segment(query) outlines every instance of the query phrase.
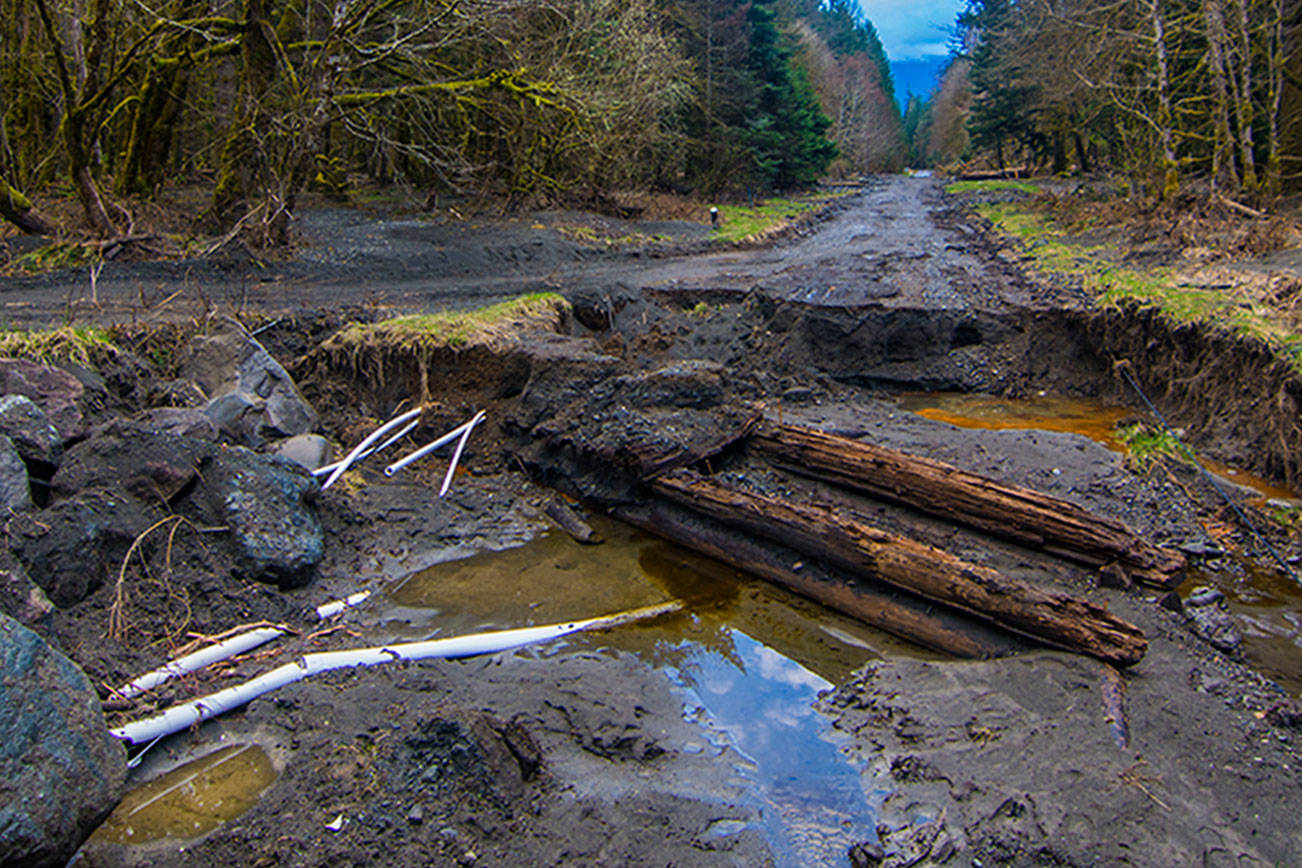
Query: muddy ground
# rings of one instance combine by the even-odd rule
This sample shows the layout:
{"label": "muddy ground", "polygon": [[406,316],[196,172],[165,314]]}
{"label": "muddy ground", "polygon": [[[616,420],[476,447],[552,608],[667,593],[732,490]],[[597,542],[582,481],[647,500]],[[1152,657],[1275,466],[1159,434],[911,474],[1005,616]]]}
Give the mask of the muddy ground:
{"label": "muddy ground", "polygon": [[[563,293],[575,306],[563,334],[525,335],[500,352],[441,360],[427,380],[441,420],[461,419],[481,406],[490,412],[448,499],[434,497],[441,466],[388,482],[375,469],[317,499],[327,541],[319,576],[306,588],[284,592],[192,566],[188,630],[207,634],[261,619],[287,622],[303,633],[291,649],[358,645],[382,617],[374,608],[347,614],[344,628],[316,637],[309,607],[461,554],[517,545],[547,528],[537,455],[527,455],[528,419],[609,379],[695,364],[770,416],[916,452],[1075,501],[1194,556],[1205,569],[1228,569],[1223,549],[1255,545],[1237,533],[1208,537],[1227,515],[1212,488],[1190,471],[1135,473],[1120,456],[1076,434],[961,430],[899,410],[890,393],[917,390],[1117,395],[1112,350],[1085,300],[1067,288],[1042,286],[930,179],[883,178],[768,248],[708,250],[701,226],[607,224],[612,238],[639,232],[662,240],[625,248],[571,241],[555,227],[576,215],[539,215],[478,225],[338,210],[305,214],[301,254],[291,263],[258,263],[237,252],[193,263],[108,265],[98,279],[93,304],[79,274],[6,281],[0,297],[12,322],[51,324],[66,316],[190,329],[217,313],[244,316],[322,414],[322,431],[347,446],[416,386],[311,356],[317,344],[348,318],[483,304],[546,288]],[[729,455],[713,470],[750,476],[756,485],[831,501],[953,553],[1036,583],[1085,595],[1141,626],[1151,643],[1144,661],[1123,673],[1129,741],[1120,745],[1104,706],[1105,666],[1089,659],[1041,649],[1000,661],[959,662],[891,655],[870,662],[824,694],[818,706],[862,765],[864,793],[880,792],[878,837],[823,857],[828,865],[1287,864],[1302,847],[1296,817],[1300,741],[1285,690],[1234,653],[1213,648],[1185,615],[1158,606],[1151,591],[1101,588],[1093,570],[792,477],[768,478],[743,455]],[[528,651],[460,662],[427,663],[332,675],[295,685],[153,748],[136,777],[141,780],[224,743],[258,742],[280,774],[254,807],[199,840],[129,847],[92,841],[79,864],[763,865],[775,862],[727,746],[701,752],[698,733],[662,674],[631,654]],[[139,633],[126,645],[104,639],[109,586],[55,616],[47,631],[98,683],[117,684],[165,658],[166,613],[140,616]],[[1232,459],[1253,452],[1254,432],[1223,427],[1197,446]],[[208,692],[220,684],[200,677],[151,702]],[[143,386],[107,414],[136,408],[158,393]],[[1285,556],[1299,550],[1278,528],[1267,532]],[[1152,324],[1121,323],[1117,332],[1132,341]],[[148,702],[112,711],[117,721],[148,712]],[[1175,422],[1202,431],[1196,405]]]}

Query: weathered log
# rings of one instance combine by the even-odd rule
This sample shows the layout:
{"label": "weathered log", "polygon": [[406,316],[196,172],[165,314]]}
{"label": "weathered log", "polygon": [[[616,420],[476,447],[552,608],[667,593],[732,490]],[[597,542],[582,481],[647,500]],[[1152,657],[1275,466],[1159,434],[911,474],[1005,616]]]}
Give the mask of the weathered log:
{"label": "weathered log", "polygon": [[879,629],[916,644],[959,657],[976,659],[1007,656],[1031,647],[1025,640],[917,598],[876,584],[849,582],[811,562],[799,564],[803,556],[776,544],[731,529],[717,521],[663,501],[615,508],[612,513],[615,517],[676,544],[783,587]]}
{"label": "weathered log", "polygon": [[555,522],[557,526],[577,542],[584,544],[598,544],[604,542],[603,537],[584,521],[578,515],[571,507],[558,497],[554,497],[549,500],[544,509],[545,514]]}
{"label": "weathered log", "polygon": [[778,466],[911,507],[945,519],[1094,566],[1119,563],[1134,580],[1160,588],[1173,588],[1182,581],[1187,563],[1183,555],[1148,543],[1119,521],[1097,515],[1073,503],[908,453],[793,425],[768,426],[750,441]]}
{"label": "weathered log", "polygon": [[938,549],[879,530],[822,505],[789,503],[685,470],[655,479],[651,484],[657,494],[750,533],[760,535],[856,575],[866,576],[961,610],[1047,644],[1093,656],[1119,666],[1132,665],[1143,657],[1148,642],[1139,628],[1109,613],[1106,608],[1067,594],[1051,592],[960,559]]}

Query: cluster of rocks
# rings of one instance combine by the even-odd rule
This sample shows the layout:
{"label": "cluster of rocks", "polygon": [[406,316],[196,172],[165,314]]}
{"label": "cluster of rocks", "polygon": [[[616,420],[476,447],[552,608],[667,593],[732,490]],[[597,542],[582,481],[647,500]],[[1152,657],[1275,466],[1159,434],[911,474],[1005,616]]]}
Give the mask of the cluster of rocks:
{"label": "cluster of rocks", "polygon": [[7,545],[0,549],[0,744],[0,865],[61,865],[120,798],[125,777],[125,750],[107,734],[99,697],[84,673],[48,641],[55,614],[83,603],[117,574],[133,543],[171,515],[202,532],[209,563],[240,578],[290,588],[309,583],[323,555],[324,535],[312,500],[319,488],[308,471],[328,461],[331,445],[313,432],[319,418],[286,372],[252,336],[234,324],[220,333],[194,339],[182,367],[183,379],[165,385],[162,392],[191,406],[163,406],[105,419],[95,392],[101,385],[92,373],[21,360],[0,360],[0,508],[4,510]]}

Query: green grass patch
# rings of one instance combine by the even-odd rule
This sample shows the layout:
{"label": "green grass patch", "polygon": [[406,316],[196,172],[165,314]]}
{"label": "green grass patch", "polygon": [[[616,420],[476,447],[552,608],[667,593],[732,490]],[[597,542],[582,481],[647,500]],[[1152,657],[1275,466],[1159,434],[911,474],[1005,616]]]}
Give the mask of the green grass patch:
{"label": "green grass patch", "polygon": [[1117,440],[1125,445],[1130,461],[1142,470],[1147,469],[1155,460],[1169,458],[1184,462],[1188,460],[1185,450],[1181,444],[1174,436],[1164,429],[1153,428],[1142,422],[1119,427],[1116,432]]}
{"label": "green grass patch", "polygon": [[1051,218],[1027,206],[1015,203],[982,203],[975,206],[977,212],[992,222],[1000,232],[1019,241],[1031,266],[1047,275],[1064,275],[1078,280],[1086,293],[1102,304],[1134,303],[1157,310],[1172,320],[1209,326],[1265,342],[1297,370],[1302,373],[1302,338],[1272,318],[1266,309],[1232,297],[1219,290],[1184,285],[1170,268],[1137,269],[1120,263],[1121,253],[1110,245],[1077,243]]}
{"label": "green grass patch", "polygon": [[555,326],[571,305],[556,293],[537,293],[482,308],[464,311],[447,311],[430,314],[399,317],[370,324],[355,323],[346,327],[328,342],[339,348],[360,348],[373,346],[426,351],[445,348],[456,349],[479,343],[494,343],[527,328],[542,326]]}
{"label": "green grass patch", "polygon": [[98,258],[98,246],[94,244],[71,242],[54,242],[14,258],[9,264],[7,270],[11,273],[35,274],[62,269],[86,266]]}
{"label": "green grass patch", "polygon": [[945,186],[945,192],[951,194],[958,194],[970,192],[983,192],[1011,190],[1033,194],[1039,193],[1040,189],[1035,183],[1010,179],[989,179],[987,180],[964,180],[951,183]]}
{"label": "green grass patch", "polygon": [[810,194],[798,197],[768,199],[750,206],[732,205],[719,205],[720,226],[712,231],[711,239],[727,243],[741,241],[825,207],[829,202],[853,192],[840,191],[836,192]]}
{"label": "green grass patch", "polygon": [[88,326],[66,326],[60,328],[39,331],[19,330],[0,330],[0,357],[13,358],[25,358],[42,362],[74,362],[84,365],[89,365],[117,353],[118,349],[106,330]]}

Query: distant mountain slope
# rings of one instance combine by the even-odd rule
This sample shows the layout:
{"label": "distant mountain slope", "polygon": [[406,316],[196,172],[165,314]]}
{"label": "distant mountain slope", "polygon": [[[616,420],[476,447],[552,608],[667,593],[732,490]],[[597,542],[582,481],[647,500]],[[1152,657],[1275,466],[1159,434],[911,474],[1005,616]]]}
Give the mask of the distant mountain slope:
{"label": "distant mountain slope", "polygon": [[902,107],[906,104],[910,92],[921,98],[928,98],[936,86],[940,71],[948,60],[948,55],[934,55],[926,57],[895,61],[891,61],[890,66],[894,83],[895,97]]}

